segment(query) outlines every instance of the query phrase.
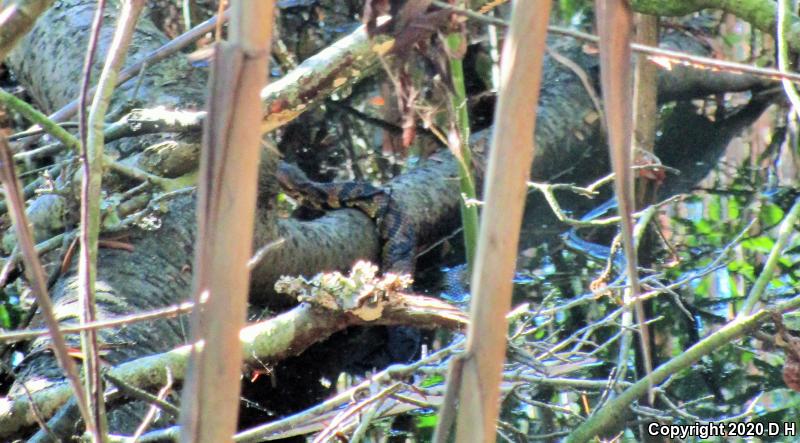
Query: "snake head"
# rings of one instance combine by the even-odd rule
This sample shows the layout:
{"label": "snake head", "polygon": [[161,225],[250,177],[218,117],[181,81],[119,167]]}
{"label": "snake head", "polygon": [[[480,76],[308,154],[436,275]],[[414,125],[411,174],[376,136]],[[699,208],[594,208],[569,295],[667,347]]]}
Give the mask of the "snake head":
{"label": "snake head", "polygon": [[280,161],[276,173],[276,178],[280,186],[285,194],[296,200],[299,204],[317,209],[324,209],[321,203],[327,201],[327,196],[319,189],[315,185],[300,168],[292,164]]}

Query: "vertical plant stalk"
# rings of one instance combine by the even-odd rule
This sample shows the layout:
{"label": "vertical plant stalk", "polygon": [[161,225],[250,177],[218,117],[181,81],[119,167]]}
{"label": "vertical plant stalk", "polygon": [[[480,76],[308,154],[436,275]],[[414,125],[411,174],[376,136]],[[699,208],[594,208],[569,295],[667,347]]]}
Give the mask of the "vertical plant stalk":
{"label": "vertical plant stalk", "polygon": [[[637,53],[634,75],[634,84],[633,113],[634,123],[633,136],[634,158],[641,154],[643,161],[648,160],[643,156],[648,156],[654,152],[654,148],[658,122],[658,104],[657,100],[658,90],[657,76],[658,72],[655,64],[649,61],[643,53]],[[659,18],[655,16],[642,14],[634,14],[634,20],[636,31],[635,37],[636,43],[653,47],[659,47]],[[636,181],[635,206],[637,210],[654,203],[659,185],[658,180],[648,179],[640,175],[640,179]]]}
{"label": "vertical plant stalk", "polygon": [[[96,390],[102,392],[102,384],[99,373],[99,359],[97,345],[96,332],[81,333],[81,347],[85,358],[84,371],[84,380],[88,404],[91,415],[90,420],[87,424],[88,433],[94,441],[103,441],[105,433],[103,399],[98,400]],[[89,163],[87,156],[88,134],[87,109],[88,93],[91,81],[91,75],[96,53],[98,37],[102,27],[105,4],[105,0],[98,0],[91,27],[83,69],[78,102],[79,140],[79,155],[85,168]],[[82,307],[81,314],[81,322],[85,324],[96,320],[96,315],[94,307],[94,290],[92,285],[92,290],[86,289],[80,294]],[[82,226],[87,226],[86,220],[82,211]],[[85,172],[83,184],[87,181]]]}
{"label": "vertical plant stalk", "polygon": [[[496,435],[496,425],[499,409],[499,387],[506,346],[507,324],[505,317],[511,306],[512,281],[516,264],[517,250],[527,186],[534,154],[534,131],[551,1],[514,1],[509,33],[503,47],[500,88],[484,190],[485,205],[483,209],[472,284],[471,319],[461,374],[461,383],[448,386],[448,390],[457,389],[458,407],[455,442],[494,442]],[[447,434],[446,430],[436,430],[439,435]]]}
{"label": "vertical plant stalk", "polygon": [[[93,99],[89,116],[87,139],[83,161],[83,175],[81,191],[81,226],[80,237],[81,247],[79,263],[79,294],[81,309],[81,324],[87,324],[96,321],[95,291],[98,245],[100,229],[100,210],[104,149],[104,120],[116,83],[117,76],[125,58],[139,14],[144,5],[144,0],[126,0],[122,6],[113,39],[109,47],[104,66],[98,81],[97,92]],[[105,415],[104,392],[101,378],[97,331],[89,329],[81,333],[82,350],[84,357],[84,369],[88,403],[96,429],[92,436],[93,441],[105,441],[107,429]]]}
{"label": "vertical plant stalk", "polygon": [[[626,305],[633,301],[635,318],[639,328],[642,357],[647,376],[652,372],[652,363],[649,343],[650,339],[642,302],[637,300],[640,293],[638,274],[638,264],[636,244],[634,238],[634,224],[632,216],[634,205],[634,184],[632,167],[632,152],[631,139],[633,127],[632,98],[631,44],[633,27],[633,13],[627,0],[596,0],[596,17],[599,37],[600,63],[600,74],[611,162],[615,176],[614,185],[621,221],[621,236],[625,255],[629,286],[622,297]],[[653,401],[653,393],[650,388],[648,400]]]}
{"label": "vertical plant stalk", "polygon": [[259,94],[267,79],[273,14],[273,1],[251,0],[233,2],[230,11],[229,41],[218,43],[209,88],[208,116],[205,120],[197,211],[198,229],[195,258],[194,293],[195,306],[191,328],[193,347],[191,361],[183,391],[181,418],[181,442],[231,442],[237,425],[242,363],[242,346],[239,335],[245,321],[249,286],[248,262],[251,256],[256,200],[258,167],[260,156],[262,107]]}
{"label": "vertical plant stalk", "polygon": [[[634,74],[633,105],[633,146],[641,152],[653,152],[658,119],[657,96],[657,71],[655,65],[647,60],[644,54],[638,53],[636,59]],[[635,14],[634,21],[636,28],[635,38],[637,43],[654,47],[658,47],[658,17],[640,14]],[[635,191],[634,207],[638,209],[643,208],[653,203],[652,199],[655,195],[656,184],[648,180],[640,179],[635,184]],[[626,330],[621,338],[615,380],[624,380],[627,374],[631,343],[633,336]],[[633,321],[632,313],[628,309],[621,318],[623,328],[629,330]],[[647,223],[641,218],[635,229],[643,231]],[[634,234],[634,242],[638,244],[642,236],[640,231],[638,235]]]}
{"label": "vertical plant stalk", "polygon": [[[491,90],[495,92],[499,89],[500,66],[500,54],[499,49],[498,26],[494,24],[489,24],[487,27],[489,46],[489,53],[492,64],[491,69]],[[486,14],[490,14],[493,17],[495,17],[495,11],[491,11]]]}
{"label": "vertical plant stalk", "polygon": [[[655,64],[649,61],[644,54],[639,53],[636,57],[636,62],[634,70],[633,122],[633,148],[638,149],[642,156],[654,152],[655,143],[658,121],[658,104],[657,99],[658,93],[657,70]],[[634,21],[636,28],[635,38],[637,43],[653,47],[659,47],[659,20],[657,16],[639,14],[635,14]],[[638,210],[655,203],[659,182],[641,177],[635,183],[635,191],[634,208]],[[641,217],[635,228],[642,232],[634,232],[634,244],[639,244],[648,223]],[[645,368],[652,367],[650,347],[650,343],[641,346]]]}
{"label": "vertical plant stalk", "polygon": [[468,270],[470,276],[474,265],[475,251],[477,244],[479,221],[478,208],[474,203],[477,199],[475,184],[472,172],[472,158],[469,144],[470,132],[470,127],[462,58],[466,42],[464,36],[458,29],[447,35],[445,40],[448,48],[449,65],[453,89],[450,95],[450,101],[455,117],[456,137],[450,137],[451,150],[458,162],[459,185],[461,194],[460,209]]}
{"label": "vertical plant stalk", "polygon": [[10,216],[15,229],[25,268],[25,273],[43,316],[53,344],[54,354],[72,389],[82,417],[89,428],[92,419],[77,368],[72,358],[69,354],[66,342],[54,313],[53,306],[47,288],[47,279],[41,265],[25,210],[25,202],[20,184],[16,175],[12,153],[5,137],[0,136],[0,179],[3,185]]}
{"label": "vertical plant stalk", "polygon": [[103,23],[103,17],[105,6],[105,0],[98,0],[92,24],[90,28],[90,34],[87,46],[87,51],[82,73],[82,78],[78,101],[79,136],[81,145],[80,155],[84,161],[86,157],[87,133],[87,103],[89,95],[92,69],[94,65],[98,39]]}
{"label": "vertical plant stalk", "polygon": [[184,24],[185,29],[192,29],[192,17],[196,6],[192,0],[182,0],[182,16]]}
{"label": "vertical plant stalk", "polygon": [[[633,113],[634,123],[634,146],[653,153],[658,121],[658,112],[657,95],[658,91],[657,78],[658,71],[655,64],[647,60],[646,54],[638,53],[636,57],[636,63],[634,75],[634,109]],[[652,47],[659,47],[659,21],[657,16],[635,14],[636,36],[636,43]]]}

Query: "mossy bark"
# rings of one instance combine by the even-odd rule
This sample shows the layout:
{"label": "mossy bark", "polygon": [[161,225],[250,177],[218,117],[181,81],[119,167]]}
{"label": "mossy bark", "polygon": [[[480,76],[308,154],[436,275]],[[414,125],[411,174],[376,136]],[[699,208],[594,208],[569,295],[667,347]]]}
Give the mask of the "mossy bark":
{"label": "mossy bark", "polygon": [[[100,318],[157,308],[186,300],[189,296],[195,224],[194,196],[181,196],[172,201],[160,219],[159,228],[151,231],[132,230],[128,241],[135,246],[134,252],[112,249],[100,250],[98,277],[98,314]],[[251,301],[258,303],[272,302],[272,286],[279,275],[311,275],[322,270],[345,269],[358,259],[378,261],[380,244],[376,228],[370,219],[356,210],[336,210],[312,222],[277,218],[272,208],[277,189],[272,175],[277,159],[268,155],[262,169],[260,206],[255,231],[255,249],[282,237],[286,242],[269,252],[252,273]],[[605,166],[596,159],[606,157],[603,144],[596,144],[599,119],[584,85],[572,71],[548,58],[545,67],[536,133],[537,153],[533,177],[537,179],[548,178],[585,160],[579,174],[587,178],[605,173]],[[76,98],[80,72],[94,1],[64,0],[42,16],[30,35],[25,38],[7,62],[41,108],[50,112]],[[459,225],[458,208],[457,164],[448,153],[440,153],[387,184],[416,227],[421,241],[429,244]],[[206,84],[205,73],[190,66],[182,57],[177,56],[147,70],[135,97],[149,105],[199,109]],[[171,349],[186,342],[187,326],[184,320],[164,320],[101,333],[102,340],[109,345],[106,360],[113,364]],[[725,84],[715,76],[680,67],[661,77],[662,97],[694,97],[716,92],[748,89],[760,85],[759,79],[732,75]],[[34,341],[32,350],[18,369],[20,382],[36,379],[44,385],[61,379],[61,374],[46,347],[46,339]],[[60,319],[77,319],[77,295],[75,274],[63,275],[52,294]],[[129,60],[134,61],[166,40],[147,19],[142,19]],[[594,80],[597,70],[596,59],[571,41],[558,41],[552,47],[572,59]],[[111,415],[111,428],[116,432],[128,432],[140,422],[132,413]],[[476,134],[472,143],[479,163],[487,148],[488,131]],[[135,81],[117,91],[117,103],[130,97]],[[103,33],[99,53],[103,55],[113,29],[109,24]],[[7,400],[23,394],[17,386]],[[685,80],[693,75],[697,81]]]}

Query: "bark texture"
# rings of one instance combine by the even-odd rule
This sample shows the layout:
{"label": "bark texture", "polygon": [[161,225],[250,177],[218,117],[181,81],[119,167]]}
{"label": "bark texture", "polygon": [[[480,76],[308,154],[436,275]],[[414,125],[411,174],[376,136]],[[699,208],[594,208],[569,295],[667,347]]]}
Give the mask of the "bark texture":
{"label": "bark texture", "polygon": [[[101,250],[98,277],[98,318],[170,305],[189,297],[195,217],[193,196],[181,196],[170,202],[155,231],[131,230],[129,239],[136,251]],[[269,252],[252,273],[251,301],[258,303],[272,302],[272,286],[279,275],[313,274],[322,270],[347,268],[357,259],[378,260],[380,243],[372,220],[356,210],[338,210],[312,221],[278,219],[271,210],[277,190],[272,176],[277,158],[268,155],[262,170],[260,208],[256,223],[254,249],[282,237],[283,245]],[[536,133],[537,153],[533,174],[535,179],[545,179],[567,169],[585,178],[605,174],[605,144],[598,143],[599,119],[589,94],[575,72],[548,57],[545,64]],[[81,63],[95,1],[63,0],[41,18],[29,36],[22,41],[9,60],[9,65],[43,110],[53,111],[76,97]],[[451,155],[441,152],[387,185],[408,213],[423,242],[432,242],[459,225],[456,165]],[[206,83],[205,73],[193,68],[180,57],[175,57],[147,70],[136,98],[150,105],[198,109]],[[112,364],[163,351],[184,343],[188,330],[182,320],[165,320],[101,333],[101,340],[109,345],[106,360]],[[681,67],[660,77],[662,98],[703,96],[715,92],[744,90],[760,86],[760,80],[740,75],[726,83],[709,74]],[[62,379],[44,339],[35,341],[17,376],[21,382],[36,380],[42,387]],[[52,295],[61,320],[77,319],[77,294],[74,274],[62,277]],[[572,59],[588,74],[596,91],[597,60],[572,41],[561,39],[552,45],[559,53]],[[130,58],[131,63],[166,40],[146,19],[142,19]],[[111,417],[112,430],[123,434],[139,424],[139,418],[127,411]],[[487,146],[488,130],[475,135],[474,144],[481,160]],[[99,53],[103,55],[112,30],[110,23],[104,30]],[[128,98],[134,87],[124,85],[117,94],[117,103]],[[22,393],[18,385],[0,404],[2,408]],[[696,153],[702,153],[708,146],[697,146]],[[685,76],[695,75],[697,80],[689,82]],[[18,430],[4,429],[3,435]]]}

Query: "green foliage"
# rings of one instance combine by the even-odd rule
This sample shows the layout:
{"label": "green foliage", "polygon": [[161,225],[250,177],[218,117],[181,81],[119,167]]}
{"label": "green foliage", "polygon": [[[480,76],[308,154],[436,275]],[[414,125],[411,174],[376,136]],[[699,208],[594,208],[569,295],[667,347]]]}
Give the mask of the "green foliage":
{"label": "green foliage", "polygon": [[774,245],[774,240],[766,236],[762,235],[763,236],[754,237],[746,239],[741,242],[741,246],[746,250],[756,253],[767,254],[771,250]]}
{"label": "green foliage", "polygon": [[5,305],[0,305],[0,326],[4,329],[10,329],[13,325],[11,316],[8,309]]}
{"label": "green foliage", "polygon": [[560,20],[565,23],[572,23],[575,19],[579,19],[581,16],[591,12],[592,1],[584,0],[558,0],[557,7],[554,12],[555,12]]}
{"label": "green foliage", "polygon": [[420,385],[421,387],[426,388],[436,386],[444,383],[444,377],[441,375],[433,375],[431,376],[426,378]]}
{"label": "green foliage", "polygon": [[427,429],[432,432],[435,428],[438,421],[438,415],[434,414],[427,414],[421,415],[416,416],[416,425],[419,430]]}
{"label": "green foliage", "polygon": [[[697,325],[699,336],[704,336],[724,324],[735,307],[732,303],[746,295],[761,270],[762,263],[775,245],[776,229],[786,215],[785,202],[758,200],[751,184],[741,181],[736,184],[750,192],[727,195],[708,195],[687,200],[687,207],[702,210],[689,212],[691,217],[673,220],[680,229],[679,239],[681,262],[677,268],[670,271],[671,278],[678,278],[693,269],[699,269],[708,264],[745,229],[754,216],[758,222],[747,231],[739,243],[732,245],[735,253],[729,253],[723,267],[690,285],[690,291],[682,292],[703,321]],[[762,400],[755,410],[754,421],[778,421],[795,420],[799,412],[796,394],[786,396],[787,390],[782,379],[783,354],[779,351],[765,351],[758,341],[745,340],[740,346],[729,346],[711,355],[690,371],[684,371],[669,384],[678,400],[691,401],[713,393],[712,381],[717,384],[724,398],[696,404],[692,412],[703,417],[734,415],[760,395]],[[779,260],[779,271],[772,279],[768,288],[769,296],[794,295],[791,289],[798,287],[797,275],[791,271],[797,266],[799,247],[795,242]],[[684,337],[681,342],[684,349],[694,341],[680,322],[674,322],[676,327],[671,331],[675,338]],[[659,303],[658,313],[670,319],[674,315],[686,317],[664,303]],[[786,322],[795,327],[800,326],[800,322]],[[763,401],[768,396],[772,401]],[[790,402],[783,398],[794,398]]]}
{"label": "green foliage", "polygon": [[773,226],[778,224],[783,219],[785,214],[783,209],[773,203],[769,203],[764,205],[759,213],[759,219],[764,225],[769,226]]}

